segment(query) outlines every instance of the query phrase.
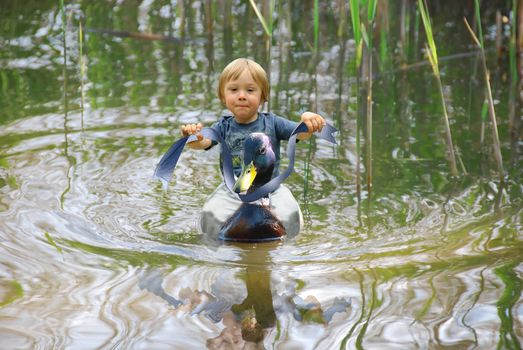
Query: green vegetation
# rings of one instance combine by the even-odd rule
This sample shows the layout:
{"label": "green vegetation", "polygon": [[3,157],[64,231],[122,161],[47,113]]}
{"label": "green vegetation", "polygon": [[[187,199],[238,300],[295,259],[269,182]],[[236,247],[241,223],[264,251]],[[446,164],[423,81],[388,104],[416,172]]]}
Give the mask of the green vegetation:
{"label": "green vegetation", "polygon": [[465,24],[475,42],[479,48],[481,53],[481,59],[484,73],[486,88],[486,93],[488,104],[488,109],[491,122],[493,145],[493,149],[501,183],[504,178],[503,162],[501,152],[497,123],[494,104],[490,82],[490,75],[487,67],[481,26],[479,5],[478,0],[475,0],[476,18],[478,19],[479,35],[479,41],[465,17]]}
{"label": "green vegetation", "polygon": [[0,300],[0,308],[10,304],[19,299],[23,297],[24,293],[23,287],[20,284],[20,283],[14,280],[10,281],[0,280],[0,287],[2,290],[2,297]]}
{"label": "green vegetation", "polygon": [[264,30],[266,35],[270,38],[272,38],[273,31],[272,14],[274,10],[274,1],[272,0],[270,2],[270,7],[269,18],[267,21],[256,5],[255,1],[253,0],[249,0],[252,8],[255,12],[258,19],[263,27]]}
{"label": "green vegetation", "polygon": [[47,232],[44,233],[44,234],[46,238],[50,245],[51,244],[61,255],[63,252],[62,248],[57,245],[50,234]]}
{"label": "green vegetation", "polygon": [[452,137],[448,115],[445,100],[439,67],[437,50],[432,31],[432,27],[428,13],[423,1],[424,0],[418,0],[418,4],[422,20],[425,30],[427,38],[428,46],[426,46],[427,56],[433,70],[439,89],[442,106],[446,138],[445,138],[447,145],[448,158],[450,166],[450,171],[453,176],[457,176],[458,175],[455,152]]}

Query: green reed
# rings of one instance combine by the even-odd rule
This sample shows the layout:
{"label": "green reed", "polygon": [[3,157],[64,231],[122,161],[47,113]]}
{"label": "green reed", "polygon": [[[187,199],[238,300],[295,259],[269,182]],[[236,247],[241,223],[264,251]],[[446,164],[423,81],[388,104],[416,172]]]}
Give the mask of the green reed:
{"label": "green reed", "polygon": [[64,102],[65,114],[67,115],[67,72],[67,48],[66,31],[67,27],[66,22],[67,22],[65,10],[64,0],[59,0],[59,7],[61,15],[62,20],[63,48],[63,91]]}
{"label": "green reed", "polygon": [[316,54],[318,53],[318,49],[319,31],[319,4],[318,0],[314,0],[313,22],[314,26],[314,50]]}
{"label": "green reed", "polygon": [[45,230],[44,234],[46,238],[49,243],[50,244],[61,254],[63,254],[63,251],[61,247],[57,245],[53,238],[52,237],[47,230],[46,232]]}
{"label": "green reed", "polygon": [[421,27],[420,20],[419,10],[418,8],[416,14],[414,17],[414,42],[412,46],[413,47],[415,48],[412,53],[413,53],[413,61],[418,61],[419,59],[419,50],[417,49],[419,46],[419,41],[420,25]]}
{"label": "green reed", "polygon": [[364,285],[364,274],[357,269],[353,269],[359,277],[359,281],[361,300],[361,310],[359,318],[356,320],[350,330],[342,340],[341,344],[340,349],[344,349],[347,348],[347,343],[354,333],[356,329],[363,321],[365,317],[366,309],[365,309],[367,304],[366,299],[366,295]]}
{"label": "green reed", "polygon": [[[359,0],[350,0],[350,5],[351,19],[354,38],[356,46],[356,56],[354,62],[354,69],[356,72],[360,69],[362,57],[362,51],[363,43],[362,39],[360,17]],[[356,189],[358,201],[359,203],[361,196],[360,160],[361,154],[361,143],[360,134],[361,130],[360,119],[357,115],[356,120]],[[356,74],[356,86],[355,88],[358,96],[360,91],[359,74]],[[356,102],[356,106],[355,110],[359,112],[359,100],[357,97]]]}
{"label": "green reed", "polygon": [[495,274],[504,284],[504,289],[502,294],[496,304],[499,318],[501,322],[500,327],[498,349],[521,349],[521,342],[516,331],[518,317],[513,314],[518,311],[516,311],[519,299],[523,290],[523,282],[516,271],[518,263],[514,262],[509,262],[499,267],[494,270]]}
{"label": "green reed", "polygon": [[233,59],[233,31],[232,0],[224,0],[223,5],[222,11],[223,21],[222,25],[223,31],[222,36],[223,34],[224,55],[224,59],[227,63]]}
{"label": "green reed", "polygon": [[[516,107],[517,105],[517,92],[522,90],[522,83],[519,76],[517,65],[517,51],[523,52],[523,41],[521,40],[517,44],[517,33],[518,21],[519,23],[519,27],[522,28],[523,18],[523,5],[520,1],[520,12],[518,17],[517,13],[518,9],[516,0],[512,0],[511,32],[509,46],[510,83],[509,102],[509,132],[511,136],[511,167],[516,166],[518,157],[517,146],[519,139],[518,124]],[[523,36],[523,32],[519,34]]]}
{"label": "green reed", "polygon": [[355,345],[357,349],[364,349],[363,342],[368,326],[371,322],[372,317],[376,307],[379,305],[379,299],[377,289],[378,282],[375,270],[371,269],[373,277],[370,288],[371,288],[370,293],[370,300],[368,314],[366,318],[363,322],[357,337],[356,336],[356,340]]}
{"label": "green reed", "polygon": [[346,21],[346,2],[342,1],[339,4],[339,8],[340,20],[338,25],[337,36],[339,39],[345,38],[345,31],[346,25],[345,27]]}
{"label": "green reed", "polygon": [[[356,48],[355,69],[359,71],[363,58],[363,43],[365,43],[367,49],[367,53],[366,57],[368,66],[366,79],[367,83],[366,107],[366,160],[367,182],[367,190],[370,197],[372,186],[372,78],[373,74],[372,65],[373,38],[372,31],[376,14],[377,0],[362,1],[362,7],[367,6],[366,24],[369,29],[363,24],[360,12],[360,0],[350,0],[351,19],[352,23],[354,37],[356,42]],[[359,160],[361,151],[361,147],[359,118],[357,118],[356,143],[357,162],[356,167],[356,183],[358,198],[360,198],[360,165]],[[359,82],[357,79],[357,92],[359,95]],[[369,30],[370,35],[366,34]],[[357,110],[358,110],[359,103],[358,101]]]}
{"label": "green reed", "polygon": [[369,0],[367,3],[367,15],[368,35],[364,25],[362,28],[362,36],[367,48],[367,62],[368,66],[366,79],[367,83],[366,110],[366,159],[367,181],[367,188],[369,199],[371,198],[373,175],[372,162],[373,151],[372,146],[373,141],[372,136],[373,117],[372,110],[372,100],[373,78],[373,35],[372,30],[376,13],[377,1],[375,0]]}
{"label": "green reed", "polygon": [[60,195],[60,205],[62,210],[64,207],[65,197],[69,192],[71,188],[71,180],[70,173],[72,166],[71,158],[69,155],[69,146],[68,135],[69,131],[68,124],[68,96],[67,92],[68,86],[67,59],[67,26],[72,15],[72,11],[69,15],[69,18],[66,17],[64,0],[59,0],[59,8],[62,19],[63,55],[63,84],[64,116],[64,123],[63,127],[64,131],[64,155],[68,162],[69,166],[66,172],[66,177],[67,181],[64,189]]}
{"label": "green reed", "polygon": [[400,62],[402,66],[408,61],[409,53],[408,55],[410,44],[409,31],[411,19],[410,15],[410,11],[408,11],[407,2],[406,0],[402,0],[401,8],[400,23],[400,39],[398,43],[399,45]]}
{"label": "green reed", "polygon": [[[318,101],[317,78],[317,71],[316,69],[318,61],[319,45],[319,0],[314,0],[313,11],[313,26],[314,30],[313,35],[313,64],[310,69],[314,71],[312,74],[313,76],[313,84],[315,100],[314,101],[312,111],[317,112]],[[305,162],[305,170],[304,193],[304,199],[308,198],[309,188],[309,182],[311,175],[311,168],[310,166],[314,149],[314,146],[312,142],[309,141],[307,154]]]}
{"label": "green reed", "polygon": [[488,110],[491,123],[494,156],[498,168],[498,172],[500,177],[500,181],[503,181],[504,175],[504,171],[497,124],[495,111],[491,88],[490,81],[490,75],[487,67],[481,25],[481,18],[480,14],[479,1],[475,0],[475,14],[477,19],[479,39],[474,32],[465,17],[464,20],[465,24],[471,35],[474,41],[479,48],[484,74],[486,89],[486,95],[488,102]]}
{"label": "green reed", "polygon": [[446,138],[445,138],[447,145],[449,165],[452,176],[457,176],[458,172],[457,170],[456,159],[450,126],[446,106],[442,83],[441,80],[439,68],[437,51],[432,31],[432,27],[428,13],[428,11],[424,4],[424,0],[418,0],[418,5],[423,24],[425,29],[427,40],[427,57],[430,63],[437,81],[439,89],[442,105]]}
{"label": "green reed", "polygon": [[[266,44],[268,69],[270,65],[270,58],[271,48],[273,33],[273,22],[272,15],[274,11],[275,5],[274,0],[265,0],[263,3],[263,7],[265,15],[260,11],[253,0],[249,0],[252,7],[259,21],[263,28],[266,35]],[[269,76],[270,79],[270,73]]]}
{"label": "green reed", "polygon": [[362,39],[361,30],[360,17],[359,0],[350,0],[350,6],[352,26],[353,30],[354,38],[356,45],[356,53],[355,68],[359,68],[361,64],[362,54]]}
{"label": "green reed", "polygon": [[[516,20],[517,8],[517,0],[512,0],[512,9],[511,26],[511,30],[509,46],[509,59],[511,83],[512,91],[515,92],[516,87],[518,78],[517,65],[517,61],[516,57],[517,53],[517,24]],[[520,17],[519,19],[520,23],[522,20]],[[523,36],[523,33],[519,34]]]}
{"label": "green reed", "polygon": [[84,114],[85,90],[84,88],[85,72],[85,63],[83,53],[84,36],[83,35],[82,23],[83,22],[79,21],[78,35],[79,45],[79,56],[80,74],[81,96],[81,101],[80,99],[81,107],[80,111],[81,113],[81,129],[83,130],[84,126],[84,122],[83,118]]}
{"label": "green reed", "polygon": [[388,7],[390,2],[380,2],[379,16],[376,20],[376,24],[379,29],[379,43],[378,48],[379,56],[379,67],[380,71],[385,71],[391,69],[391,55],[390,57],[391,49],[389,46],[389,34],[390,32],[389,27],[390,23],[389,18],[390,12]]}
{"label": "green reed", "polygon": [[343,135],[341,118],[342,114],[342,101],[344,94],[343,92],[344,88],[344,79],[347,77],[344,73],[345,59],[345,55],[347,47],[346,41],[347,35],[346,29],[347,13],[346,2],[343,1],[339,3],[339,14],[340,14],[338,26],[336,36],[340,44],[339,63],[337,67],[337,74],[338,78],[337,83],[337,92],[338,96],[336,105],[335,120],[336,125],[339,131],[340,139],[343,139]]}
{"label": "green reed", "polygon": [[[273,28],[272,21],[270,18],[268,22],[263,15],[259,10],[254,1],[255,0],[249,0],[252,7],[265,32],[268,37],[272,37]],[[272,16],[272,12],[274,8],[274,1],[270,0],[270,9],[269,16],[273,17]]]}
{"label": "green reed", "polygon": [[[250,4],[263,28],[266,35],[265,46],[266,44],[266,69],[269,82],[270,83],[271,71],[270,67],[271,61],[272,37],[273,37],[273,20],[272,15],[274,11],[275,5],[275,0],[264,0],[263,5],[265,16],[258,8],[254,0],[249,0]],[[270,98],[268,104],[268,108],[270,111]]]}

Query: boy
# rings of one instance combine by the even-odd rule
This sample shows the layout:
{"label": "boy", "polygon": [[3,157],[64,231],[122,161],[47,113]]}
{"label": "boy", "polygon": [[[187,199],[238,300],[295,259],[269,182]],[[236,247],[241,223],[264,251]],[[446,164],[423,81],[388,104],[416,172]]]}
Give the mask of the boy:
{"label": "boy", "polygon": [[[224,116],[211,127],[221,134],[231,151],[235,176],[239,175],[241,171],[241,158],[243,143],[246,136],[254,132],[263,132],[270,137],[276,160],[273,177],[278,175],[279,171],[280,149],[280,140],[288,140],[297,123],[269,113],[259,113],[259,107],[269,99],[269,85],[265,70],[258,63],[246,58],[238,58],[227,65],[220,75],[218,89],[218,96],[222,102],[232,114]],[[205,233],[216,234],[222,225],[235,211],[241,204],[237,197],[227,189],[223,182],[209,198],[203,207],[201,221],[201,230]],[[299,207],[291,192],[283,184],[269,196],[271,208],[283,223],[288,235],[294,235],[298,233],[303,221]],[[198,140],[187,144],[191,149],[211,149],[216,143],[206,138],[199,132],[202,128],[202,123],[182,125],[181,132],[183,136],[195,134]],[[298,134],[297,139],[302,140],[308,139],[313,133],[321,130],[325,124],[324,118],[317,114],[310,112],[306,112],[301,115],[301,121],[306,124],[309,132]]]}

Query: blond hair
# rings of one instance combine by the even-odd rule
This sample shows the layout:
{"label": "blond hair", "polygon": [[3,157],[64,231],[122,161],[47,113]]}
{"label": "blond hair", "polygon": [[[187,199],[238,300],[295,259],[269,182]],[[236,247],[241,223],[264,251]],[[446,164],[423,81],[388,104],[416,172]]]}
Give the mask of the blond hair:
{"label": "blond hair", "polygon": [[245,70],[249,71],[253,79],[260,88],[261,90],[261,102],[266,102],[269,98],[269,84],[265,70],[256,62],[250,59],[244,58],[238,58],[229,63],[224,69],[220,75],[218,89],[218,97],[224,104],[224,90],[226,83],[232,80],[236,80]]}

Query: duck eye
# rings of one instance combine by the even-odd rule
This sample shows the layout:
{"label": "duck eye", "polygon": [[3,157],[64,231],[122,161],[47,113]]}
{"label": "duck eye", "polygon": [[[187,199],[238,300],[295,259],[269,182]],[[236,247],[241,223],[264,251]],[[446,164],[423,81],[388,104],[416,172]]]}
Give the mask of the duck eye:
{"label": "duck eye", "polygon": [[262,155],[266,153],[266,147],[262,147],[259,151],[259,154],[263,154]]}

